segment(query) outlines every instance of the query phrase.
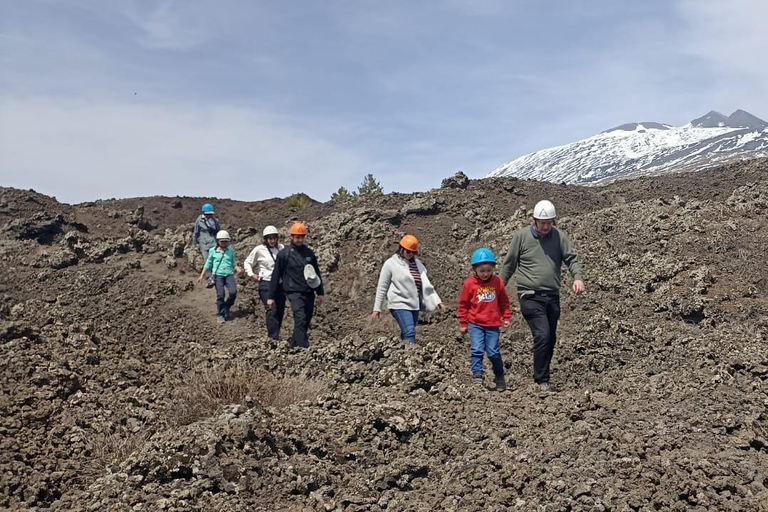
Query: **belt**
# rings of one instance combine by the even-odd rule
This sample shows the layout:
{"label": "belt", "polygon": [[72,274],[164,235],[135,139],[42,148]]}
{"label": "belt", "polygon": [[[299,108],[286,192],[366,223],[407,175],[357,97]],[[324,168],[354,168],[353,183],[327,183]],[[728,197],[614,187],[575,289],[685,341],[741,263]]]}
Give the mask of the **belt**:
{"label": "belt", "polygon": [[559,297],[559,293],[551,291],[541,291],[527,290],[519,293],[518,292],[519,298],[530,297],[536,296],[537,297]]}

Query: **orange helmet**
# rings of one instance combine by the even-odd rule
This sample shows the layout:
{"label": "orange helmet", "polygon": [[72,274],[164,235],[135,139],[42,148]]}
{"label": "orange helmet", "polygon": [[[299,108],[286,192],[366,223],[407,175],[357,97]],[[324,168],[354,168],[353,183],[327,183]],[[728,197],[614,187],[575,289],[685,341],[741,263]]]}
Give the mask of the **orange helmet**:
{"label": "orange helmet", "polygon": [[418,251],[419,243],[416,237],[412,235],[405,235],[400,241],[400,247],[412,252],[415,253]]}
{"label": "orange helmet", "polygon": [[290,231],[290,235],[306,235],[308,231],[306,225],[300,222],[296,222],[291,226]]}

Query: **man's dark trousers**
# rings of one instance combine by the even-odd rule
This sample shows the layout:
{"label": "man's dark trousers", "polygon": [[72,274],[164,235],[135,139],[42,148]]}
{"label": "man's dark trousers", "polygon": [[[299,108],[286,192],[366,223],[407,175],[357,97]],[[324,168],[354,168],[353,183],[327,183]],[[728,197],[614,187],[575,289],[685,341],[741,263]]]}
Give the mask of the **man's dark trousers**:
{"label": "man's dark trousers", "polygon": [[289,342],[289,347],[300,347],[305,348],[309,347],[308,332],[314,311],[315,299],[315,292],[300,292],[298,293],[287,293],[287,297],[290,302],[294,320],[294,330]]}
{"label": "man's dark trousers", "polygon": [[286,298],[282,290],[278,290],[275,299],[275,309],[270,308],[267,304],[270,284],[269,280],[260,280],[258,287],[259,294],[266,311],[266,324],[269,338],[278,340],[284,314]]}
{"label": "man's dark trousers", "polygon": [[559,295],[551,292],[536,292],[532,294],[527,294],[520,297],[521,312],[531,329],[534,341],[534,365],[533,378],[536,383],[548,383],[550,379],[550,366],[556,342],[556,335],[557,325],[560,315]]}

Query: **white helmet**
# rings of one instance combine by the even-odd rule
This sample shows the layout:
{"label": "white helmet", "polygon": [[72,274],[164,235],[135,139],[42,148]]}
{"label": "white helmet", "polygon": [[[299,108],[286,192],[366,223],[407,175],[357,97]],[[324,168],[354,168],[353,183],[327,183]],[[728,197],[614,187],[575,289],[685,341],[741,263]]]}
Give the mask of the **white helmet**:
{"label": "white helmet", "polygon": [[534,219],[544,220],[553,219],[556,217],[556,213],[555,206],[550,201],[546,200],[542,200],[537,203],[534,207],[532,215]]}
{"label": "white helmet", "polygon": [[221,230],[217,232],[216,236],[216,240],[221,241],[229,241],[230,237],[229,233],[225,230]]}
{"label": "white helmet", "polygon": [[263,237],[266,237],[270,235],[278,235],[278,230],[275,226],[269,225],[264,228],[263,233]]}

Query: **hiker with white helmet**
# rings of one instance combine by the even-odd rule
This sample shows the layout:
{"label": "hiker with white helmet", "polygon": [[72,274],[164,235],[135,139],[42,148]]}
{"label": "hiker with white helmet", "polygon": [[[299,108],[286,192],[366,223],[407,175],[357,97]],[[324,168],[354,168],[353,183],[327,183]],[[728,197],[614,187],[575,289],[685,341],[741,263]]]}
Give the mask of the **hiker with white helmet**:
{"label": "hiker with white helmet", "polygon": [[474,381],[484,388],[483,375],[483,358],[486,353],[494,371],[495,390],[504,392],[507,388],[504,373],[504,366],[499,346],[500,327],[509,327],[511,317],[510,302],[502,280],[494,274],[497,259],[489,248],[480,248],[473,252],[470,261],[474,274],[465,280],[459,297],[457,310],[461,334],[469,332],[471,359],[471,369]]}
{"label": "hiker with white helmet", "polygon": [[270,283],[267,304],[272,309],[277,310],[277,302],[279,294],[284,293],[290,303],[294,320],[294,329],[289,342],[289,347],[309,348],[308,332],[316,305],[322,304],[324,293],[324,289],[316,256],[314,252],[305,243],[305,239],[308,232],[306,225],[300,222],[296,222],[290,227],[291,244],[280,251],[277,256]]}
{"label": "hiker with white helmet", "polygon": [[573,244],[564,232],[554,227],[554,221],[556,214],[555,206],[548,200],[541,200],[534,206],[531,224],[515,232],[499,274],[505,285],[514,274],[516,281],[521,313],[531,329],[534,341],[534,360],[533,379],[542,391],[550,392],[550,366],[556,342],[556,331],[560,313],[559,295],[561,280],[561,268],[564,263],[573,277],[572,292],[580,296],[585,290],[582,268]]}
{"label": "hiker with white helmet", "polygon": [[[209,203],[202,204],[201,213],[194,224],[192,240],[198,246],[202,256],[203,264],[207,261],[210,249],[216,246],[216,234],[220,231],[220,226],[215,214],[213,205]],[[205,276],[207,279],[207,288],[214,287],[214,280],[210,272],[206,272]]]}
{"label": "hiker with white helmet", "polygon": [[258,292],[266,311],[266,323],[268,336],[275,340],[279,339],[279,335],[284,314],[286,297],[281,288],[277,292],[275,298],[275,309],[271,308],[268,304],[270,283],[278,252],[283,249],[284,245],[278,243],[278,231],[275,226],[269,225],[263,229],[263,242],[253,249],[244,262],[244,267],[249,278],[258,283]]}
{"label": "hiker with white helmet", "polygon": [[401,340],[416,343],[416,327],[421,310],[433,311],[438,308],[445,311],[445,307],[428,278],[426,269],[422,262],[416,257],[420,244],[414,235],[404,235],[400,241],[397,253],[390,257],[384,264],[380,272],[373,311],[370,316],[370,321],[374,322],[379,319],[384,300],[387,299],[387,307],[397,322],[401,332]]}
{"label": "hiker with white helmet", "polygon": [[[213,276],[217,299],[217,322],[222,325],[229,317],[231,308],[236,300],[237,293],[234,273],[240,273],[241,269],[236,262],[234,249],[230,245],[231,240],[228,231],[220,230],[216,235],[217,247],[210,251],[202,272],[197,280],[199,284],[209,271]],[[225,290],[228,294],[225,300]]]}

